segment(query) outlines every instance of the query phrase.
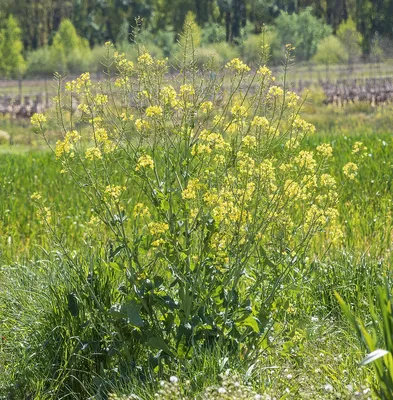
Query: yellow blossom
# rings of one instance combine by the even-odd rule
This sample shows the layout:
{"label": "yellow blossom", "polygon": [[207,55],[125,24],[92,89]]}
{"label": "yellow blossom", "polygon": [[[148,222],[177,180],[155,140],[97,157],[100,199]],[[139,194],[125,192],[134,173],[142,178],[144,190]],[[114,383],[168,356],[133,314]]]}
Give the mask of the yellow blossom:
{"label": "yellow blossom", "polygon": [[201,112],[206,114],[209,113],[213,108],[213,103],[211,101],[207,101],[200,104],[200,110],[203,111]]}
{"label": "yellow blossom", "polygon": [[263,77],[268,77],[269,79],[272,75],[272,72],[265,64],[258,69],[257,74]]}
{"label": "yellow blossom", "polygon": [[152,58],[150,54],[146,53],[144,53],[138,57],[138,63],[143,66],[150,66],[154,63]]}
{"label": "yellow blossom", "polygon": [[152,222],[148,224],[148,228],[151,235],[161,235],[167,232],[169,228],[168,224],[167,223],[159,222]]}
{"label": "yellow blossom", "polygon": [[139,159],[137,164],[135,168],[136,171],[138,171],[143,168],[148,168],[153,169],[154,167],[154,162],[150,155],[142,155]]}
{"label": "yellow blossom", "polygon": [[122,193],[126,188],[124,186],[108,185],[107,187],[106,185],[105,191],[104,193],[106,198],[109,198],[115,201],[118,201]]}
{"label": "yellow blossom", "polygon": [[42,125],[43,124],[47,122],[47,121],[46,117],[42,114],[36,113],[31,118],[31,123],[32,125],[37,127]]}
{"label": "yellow blossom", "polygon": [[43,197],[42,196],[40,193],[36,192],[35,192],[31,195],[31,199],[34,200],[39,200]]}
{"label": "yellow blossom", "polygon": [[99,148],[95,147],[94,147],[86,150],[85,155],[86,159],[91,161],[102,158],[102,154]]}
{"label": "yellow blossom", "polygon": [[237,73],[242,74],[240,73],[245,73],[250,71],[250,67],[248,66],[242,61],[238,58],[235,58],[226,64],[225,68],[229,69]]}
{"label": "yellow blossom", "polygon": [[234,105],[231,109],[231,114],[238,118],[246,117],[247,115],[247,108],[243,105]]}
{"label": "yellow blossom", "polygon": [[141,217],[148,217],[150,216],[150,212],[148,208],[142,203],[138,203],[134,206],[133,213],[134,218]]}
{"label": "yellow blossom", "polygon": [[333,153],[333,150],[330,144],[325,143],[320,145],[316,148],[317,153],[323,157],[328,158],[332,157]]}
{"label": "yellow blossom", "polygon": [[146,110],[146,116],[154,118],[154,117],[158,117],[162,116],[163,112],[162,108],[159,106],[149,106]]}
{"label": "yellow blossom", "polygon": [[275,86],[271,86],[269,89],[268,94],[271,96],[276,97],[283,96],[284,92],[284,91],[281,87]]}
{"label": "yellow blossom", "polygon": [[254,127],[260,127],[266,130],[267,129],[268,129],[270,124],[266,117],[256,116],[255,116],[251,123],[251,126]]}
{"label": "yellow blossom", "polygon": [[355,179],[356,176],[358,171],[358,167],[355,163],[351,162],[348,162],[343,168],[343,172],[346,177],[351,180]]}
{"label": "yellow blossom", "polygon": [[195,199],[197,194],[197,191],[202,187],[198,178],[194,178],[196,179],[190,179],[186,188],[186,189],[183,190],[182,194],[182,198],[185,199]]}
{"label": "yellow blossom", "polygon": [[142,119],[139,119],[135,120],[135,125],[138,131],[142,132],[143,131],[147,131],[145,130],[149,129],[150,125],[148,121]]}
{"label": "yellow blossom", "polygon": [[180,96],[191,96],[195,94],[195,90],[193,86],[189,84],[185,84],[180,86]]}
{"label": "yellow blossom", "polygon": [[160,97],[165,105],[168,105],[172,107],[172,108],[176,108],[178,105],[177,95],[176,90],[172,87],[174,86],[169,85],[162,88],[160,93]]}
{"label": "yellow blossom", "polygon": [[256,147],[256,139],[255,137],[250,135],[246,135],[242,140],[243,145],[247,148],[249,148],[251,149]]}
{"label": "yellow blossom", "polygon": [[359,141],[355,142],[353,147],[352,154],[358,154],[367,150],[367,147],[363,145],[363,143]]}

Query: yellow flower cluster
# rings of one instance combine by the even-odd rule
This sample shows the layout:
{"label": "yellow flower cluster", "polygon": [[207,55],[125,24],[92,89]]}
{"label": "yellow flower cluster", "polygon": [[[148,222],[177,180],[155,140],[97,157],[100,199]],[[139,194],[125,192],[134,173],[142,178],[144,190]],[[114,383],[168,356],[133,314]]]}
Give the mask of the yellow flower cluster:
{"label": "yellow flower cluster", "polygon": [[98,147],[94,147],[92,148],[88,148],[85,153],[85,155],[86,159],[92,161],[100,159],[102,159],[102,154],[99,148]]}
{"label": "yellow flower cluster", "polygon": [[102,148],[105,154],[113,151],[114,150],[114,146],[110,139],[109,140],[108,134],[105,128],[98,128],[94,133],[94,138],[97,144],[98,144],[103,147]]}
{"label": "yellow flower cluster", "polygon": [[126,188],[125,186],[113,185],[109,185],[107,186],[106,187],[104,193],[105,198],[110,199],[116,202],[118,201],[122,193],[123,192],[127,189]]}
{"label": "yellow flower cluster", "polygon": [[243,105],[234,105],[231,109],[231,111],[232,115],[236,118],[243,118],[247,116],[247,108]]}
{"label": "yellow flower cluster", "polygon": [[58,140],[56,144],[55,153],[56,157],[59,158],[64,154],[70,154],[71,157],[75,154],[71,151],[74,150],[74,145],[81,137],[79,133],[77,131],[73,130],[66,133],[65,138],[64,136],[64,141]]}
{"label": "yellow flower cluster", "polygon": [[325,158],[329,158],[332,157],[333,153],[333,150],[330,144],[325,143],[318,146],[317,146],[316,150],[319,155]]}
{"label": "yellow flower cluster", "polygon": [[252,149],[256,147],[257,142],[255,137],[250,135],[245,135],[247,136],[243,137],[242,142],[245,148],[250,149]]}
{"label": "yellow flower cluster", "polygon": [[168,86],[164,86],[161,90],[160,94],[160,98],[164,105],[168,105],[173,108],[177,108],[179,104],[178,100],[177,99],[177,93],[173,86],[169,85]]}
{"label": "yellow flower cluster", "polygon": [[269,96],[276,97],[280,97],[284,95],[284,91],[281,87],[277,86],[271,86],[269,89],[268,94]]}
{"label": "yellow flower cluster", "polygon": [[257,74],[261,76],[261,77],[265,77],[270,78],[272,77],[272,72],[265,64],[258,69]]}
{"label": "yellow flower cluster", "polygon": [[179,92],[180,96],[185,97],[191,96],[195,94],[195,90],[193,86],[189,84],[185,84],[180,86],[180,90]]}
{"label": "yellow flower cluster", "polygon": [[108,96],[103,94],[98,93],[94,98],[94,103],[98,106],[102,106],[108,103]]}
{"label": "yellow flower cluster", "polygon": [[352,154],[357,155],[363,153],[367,151],[367,148],[362,142],[358,141],[356,142],[355,142],[352,150]]}
{"label": "yellow flower cluster", "polygon": [[200,104],[200,109],[202,112],[202,113],[206,114],[212,111],[213,107],[213,103],[210,101],[206,101]]}
{"label": "yellow flower cluster", "polygon": [[144,53],[138,57],[138,63],[142,66],[146,66],[148,67],[154,64],[154,63],[153,59],[149,53]]}
{"label": "yellow flower cluster", "polygon": [[348,162],[343,168],[343,172],[346,177],[351,180],[354,180],[358,172],[358,167],[355,163],[351,162]]}
{"label": "yellow flower cluster", "polygon": [[223,136],[219,133],[209,131],[205,129],[200,134],[198,143],[193,146],[192,151],[192,155],[205,154],[209,154],[215,150],[219,151],[222,150],[227,151],[231,146],[224,140]]}
{"label": "yellow flower cluster", "polygon": [[311,171],[314,171],[316,166],[316,162],[314,158],[313,159],[313,154],[312,152],[303,150],[303,151],[298,152],[300,153],[295,157],[294,161],[299,167],[303,169],[303,168]]}
{"label": "yellow flower cluster", "polygon": [[251,127],[255,127],[262,128],[265,130],[267,130],[268,129],[270,125],[269,122],[266,117],[256,116],[255,116],[252,121],[251,123]]}
{"label": "yellow flower cluster", "polygon": [[150,212],[147,206],[146,206],[142,203],[138,203],[134,206],[133,213],[134,218],[141,217],[148,217],[150,216]]}
{"label": "yellow flower cluster", "polygon": [[225,68],[232,70],[232,71],[240,74],[245,73],[250,71],[250,67],[238,58],[235,58],[226,64]]}
{"label": "yellow flower cluster", "polygon": [[197,195],[197,192],[202,186],[199,179],[197,178],[193,178],[195,179],[190,179],[186,188],[182,192],[182,198],[188,200],[195,199]]}
{"label": "yellow flower cluster", "polygon": [[143,132],[147,131],[150,127],[150,125],[148,121],[141,119],[137,119],[135,122],[135,126],[139,132]]}
{"label": "yellow flower cluster", "polygon": [[134,63],[131,61],[127,60],[125,54],[123,53],[120,54],[117,52],[114,53],[114,58],[117,69],[122,73],[126,75],[130,75],[133,72],[134,68]]}
{"label": "yellow flower cluster", "polygon": [[135,171],[138,171],[142,169],[147,168],[153,169],[154,167],[154,162],[151,156],[145,154],[140,157],[137,164],[135,168]]}
{"label": "yellow flower cluster", "polygon": [[46,117],[43,114],[37,113],[31,117],[31,124],[36,127],[38,127],[47,122],[47,121]]}
{"label": "yellow flower cluster", "polygon": [[91,79],[90,78],[90,74],[87,72],[82,74],[75,80],[77,81],[72,81],[72,86],[76,88],[75,89],[76,93],[80,93],[83,91],[89,91],[89,90],[92,85]]}
{"label": "yellow flower cluster", "polygon": [[146,110],[146,116],[152,118],[159,117],[163,115],[163,111],[161,107],[159,106],[149,106]]}
{"label": "yellow flower cluster", "polygon": [[152,222],[148,224],[149,233],[154,236],[158,236],[166,233],[169,229],[169,227],[167,223],[159,222]]}

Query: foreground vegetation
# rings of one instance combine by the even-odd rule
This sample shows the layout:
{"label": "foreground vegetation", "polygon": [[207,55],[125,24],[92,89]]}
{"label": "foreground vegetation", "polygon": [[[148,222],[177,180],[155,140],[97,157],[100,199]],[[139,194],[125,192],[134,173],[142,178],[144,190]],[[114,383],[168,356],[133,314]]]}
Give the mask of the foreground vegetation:
{"label": "foreground vegetation", "polygon": [[[31,143],[47,143],[49,150],[2,153],[0,203],[2,208],[0,258],[1,394],[4,398],[105,398],[126,395],[130,398],[197,398],[368,398],[381,388],[382,378],[358,363],[370,348],[364,350],[341,311],[335,292],[365,321],[377,320],[377,286],[389,283],[392,240],[391,168],[390,151],[392,145],[390,110],[358,105],[344,110],[320,107],[317,97],[305,100],[275,84],[268,68],[262,64],[254,73],[236,57],[224,69],[231,79],[230,91],[224,94],[221,73],[206,81],[198,72],[185,35],[183,68],[174,81],[167,81],[167,65],[142,51],[135,64],[108,49],[107,63],[117,68],[116,79],[94,84],[86,73],[58,93],[56,114],[50,118],[37,114],[32,120],[36,137]],[[390,349],[376,326],[376,339],[370,338],[369,344]],[[72,94],[80,97],[78,112],[70,113]],[[383,378],[388,367],[381,365]]]}

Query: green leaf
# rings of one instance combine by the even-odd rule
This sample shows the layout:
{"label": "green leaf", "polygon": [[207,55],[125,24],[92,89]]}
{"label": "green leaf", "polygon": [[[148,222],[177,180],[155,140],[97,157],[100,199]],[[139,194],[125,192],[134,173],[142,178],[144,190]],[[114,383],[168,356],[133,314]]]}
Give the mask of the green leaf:
{"label": "green leaf", "polygon": [[174,357],[174,353],[172,352],[167,344],[162,337],[152,337],[148,339],[148,343],[151,347],[162,350],[169,355],[173,357]]}
{"label": "green leaf", "polygon": [[382,357],[390,353],[386,350],[382,349],[378,349],[370,353],[361,361],[361,365],[366,365],[373,362]]}
{"label": "green leaf", "polygon": [[252,328],[254,332],[258,333],[260,332],[259,328],[258,321],[255,317],[251,316],[248,316],[247,318],[243,320],[236,324],[238,326],[248,326]]}
{"label": "green leaf", "polygon": [[141,327],[145,324],[140,316],[140,313],[141,305],[136,303],[135,299],[130,301],[122,305],[121,310],[122,313],[126,314],[127,318],[127,322],[134,326]]}

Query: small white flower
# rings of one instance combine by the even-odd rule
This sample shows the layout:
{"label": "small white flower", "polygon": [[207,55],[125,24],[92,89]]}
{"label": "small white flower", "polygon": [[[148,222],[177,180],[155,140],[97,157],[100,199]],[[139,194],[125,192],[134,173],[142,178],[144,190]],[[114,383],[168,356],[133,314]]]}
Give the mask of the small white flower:
{"label": "small white flower", "polygon": [[292,379],[293,375],[292,377],[292,374],[288,374],[286,377],[288,378],[286,379]]}
{"label": "small white flower", "polygon": [[324,387],[325,391],[330,392],[334,391],[333,390],[333,386],[330,384],[326,384]]}
{"label": "small white flower", "polygon": [[366,394],[370,392],[370,388],[367,388],[363,390],[363,394]]}
{"label": "small white flower", "polygon": [[176,384],[178,382],[178,378],[175,376],[171,376],[169,379],[171,383]]}
{"label": "small white flower", "polygon": [[226,389],[222,387],[221,386],[218,390],[218,393],[222,394],[226,393]]}
{"label": "small white flower", "polygon": [[255,400],[261,400],[262,398],[263,397],[259,394],[256,394],[254,397]]}

